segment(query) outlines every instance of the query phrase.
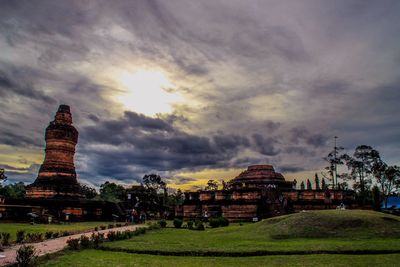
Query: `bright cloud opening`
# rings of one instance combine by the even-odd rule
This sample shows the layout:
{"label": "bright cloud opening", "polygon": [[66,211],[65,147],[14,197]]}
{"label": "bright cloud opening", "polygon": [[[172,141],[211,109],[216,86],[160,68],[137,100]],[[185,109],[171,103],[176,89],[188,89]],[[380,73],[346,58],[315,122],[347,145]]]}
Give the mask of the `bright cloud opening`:
{"label": "bright cloud opening", "polygon": [[139,70],[132,73],[125,71],[119,76],[118,81],[122,86],[123,92],[117,96],[117,100],[124,105],[127,109],[150,116],[152,116],[158,113],[168,113],[172,111],[172,105],[182,100],[181,96],[176,93],[168,92],[168,89],[174,88],[174,86],[170,80],[161,72],[157,71],[143,70]]}

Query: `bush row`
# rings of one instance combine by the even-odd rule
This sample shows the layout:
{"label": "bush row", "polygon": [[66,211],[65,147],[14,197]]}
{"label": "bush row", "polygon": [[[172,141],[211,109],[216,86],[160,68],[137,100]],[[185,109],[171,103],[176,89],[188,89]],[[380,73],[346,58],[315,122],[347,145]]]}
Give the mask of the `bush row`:
{"label": "bush row", "polygon": [[114,227],[118,227],[127,226],[130,224],[126,223],[122,224],[120,223],[116,223],[118,224],[113,225],[115,224],[108,224],[108,226],[102,225],[98,226],[100,227],[95,227],[95,231],[98,231],[100,228],[100,230],[113,229]]}
{"label": "bush row", "polygon": [[129,239],[135,236],[146,233],[146,228],[137,228],[137,229],[133,231],[129,230],[121,231],[109,231],[106,236],[102,233],[93,233],[90,237],[83,235],[79,238],[71,238],[67,240],[67,244],[69,249],[74,250],[90,248],[98,248],[100,244],[106,241],[113,241]]}
{"label": "bush row", "polygon": [[[72,232],[66,231],[58,232],[48,231],[43,234],[44,233],[27,233],[23,230],[21,230],[16,232],[16,242],[19,243],[25,243],[40,242],[46,239],[56,238],[64,236],[68,236],[73,234]],[[7,233],[0,233],[1,244],[4,246],[8,246],[10,243],[10,235]],[[93,229],[98,232],[99,228],[103,230],[107,229],[107,227],[101,224],[98,228],[97,226]],[[123,225],[124,224],[116,223],[115,227],[120,227],[128,225],[127,223]],[[109,224],[108,229],[110,229],[114,228],[113,224]]]}
{"label": "bush row", "polygon": [[44,233],[25,233],[24,229],[19,231],[17,231],[16,236],[16,242],[18,243],[22,243],[29,242],[27,243],[36,242],[40,242],[46,239],[57,238],[63,236],[68,236],[74,233],[67,231],[59,232],[55,232],[49,231]]}
{"label": "bush row", "polygon": [[[229,220],[223,217],[219,217],[217,218],[211,218],[209,221],[209,226],[213,228],[229,226]],[[194,221],[188,221],[185,227],[191,230],[205,230],[204,224],[200,220],[196,220]],[[175,228],[181,228],[183,224],[183,220],[179,219],[175,218],[177,219],[174,219],[173,224]],[[160,222],[159,220],[159,225],[162,227],[166,227],[167,224],[165,220],[161,220]]]}
{"label": "bush row", "polygon": [[209,221],[209,223],[210,227],[214,228],[221,227],[229,226],[229,222],[226,218],[222,217],[217,217],[219,218],[211,218]]}

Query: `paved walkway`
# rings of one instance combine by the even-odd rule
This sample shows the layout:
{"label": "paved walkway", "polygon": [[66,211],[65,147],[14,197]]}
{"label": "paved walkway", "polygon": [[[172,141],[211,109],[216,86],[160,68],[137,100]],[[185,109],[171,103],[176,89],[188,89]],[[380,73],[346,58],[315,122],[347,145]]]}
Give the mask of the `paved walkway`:
{"label": "paved walkway", "polygon": [[[58,237],[60,238],[46,240],[42,242],[36,243],[29,243],[34,246],[36,250],[38,255],[41,256],[46,254],[50,254],[64,249],[67,244],[66,241],[71,238],[78,238],[82,235],[91,236],[94,231],[90,231],[92,232],[81,233],[63,237]],[[0,266],[3,266],[11,264],[16,263],[16,251],[23,245],[19,244],[5,249],[3,252],[0,252],[0,256],[1,255],[6,257],[0,257]],[[110,229],[97,231],[100,233],[107,233],[110,231],[115,231],[134,230],[139,227],[143,227],[143,225],[129,225],[131,226],[126,226]]]}

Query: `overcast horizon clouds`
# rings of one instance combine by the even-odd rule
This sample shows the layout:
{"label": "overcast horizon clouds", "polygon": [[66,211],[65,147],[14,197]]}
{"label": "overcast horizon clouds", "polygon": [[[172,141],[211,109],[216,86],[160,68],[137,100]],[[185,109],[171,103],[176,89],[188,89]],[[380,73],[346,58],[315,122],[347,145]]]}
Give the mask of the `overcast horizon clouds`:
{"label": "overcast horizon clouds", "polygon": [[400,113],[398,108],[400,97],[400,1],[231,1],[127,1],[0,1],[0,167],[4,167],[11,181],[33,182],[44,155],[44,131],[60,104],[70,104],[75,128],[80,132],[75,163],[79,180],[97,186],[108,180],[129,184],[138,183],[145,173],[160,173],[174,187],[199,186],[209,179],[232,178],[250,164],[271,164],[289,179],[302,179],[311,173],[321,171],[326,164],[323,159],[333,147],[333,137],[338,135],[340,143],[350,154],[357,145],[365,144],[376,148],[389,164],[400,164]]}

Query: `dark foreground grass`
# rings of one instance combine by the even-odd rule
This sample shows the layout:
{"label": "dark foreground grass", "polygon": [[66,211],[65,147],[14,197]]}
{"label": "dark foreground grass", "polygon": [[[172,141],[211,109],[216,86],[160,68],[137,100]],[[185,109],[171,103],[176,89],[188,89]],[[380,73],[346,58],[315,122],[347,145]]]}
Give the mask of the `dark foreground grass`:
{"label": "dark foreground grass", "polygon": [[213,229],[209,228],[204,231],[194,231],[186,229],[177,229],[169,228],[156,231],[152,231],[145,235],[122,241],[107,243],[105,247],[115,249],[123,249],[140,252],[141,251],[194,252],[214,251],[221,252],[284,251],[327,251],[400,250],[400,221],[397,217],[376,212],[370,211],[351,210],[345,211],[331,210],[327,211],[317,211],[300,213],[273,218],[254,224],[238,225]]}
{"label": "dark foreground grass", "polygon": [[210,266],[214,267],[223,266],[296,266],[386,266],[397,266],[400,261],[400,254],[376,255],[324,255],[280,256],[267,256],[238,258],[220,257],[187,257],[142,255],[117,252],[109,252],[94,250],[86,250],[77,252],[69,252],[61,256],[41,264],[40,266],[51,267],[49,266],[66,267],[86,267],[90,266],[107,267],[111,266],[115,267],[132,266],[183,266],[187,267],[194,266]]}
{"label": "dark foreground grass", "polygon": [[73,232],[78,232],[88,230],[93,230],[97,226],[104,225],[106,226],[113,222],[104,222],[95,221],[91,222],[83,222],[64,224],[36,224],[32,225],[27,223],[0,223],[0,232],[6,232],[11,234],[11,240],[15,242],[16,236],[16,232],[22,230],[26,233],[41,233],[45,234],[45,233],[50,231],[55,232],[62,232],[66,231]]}

